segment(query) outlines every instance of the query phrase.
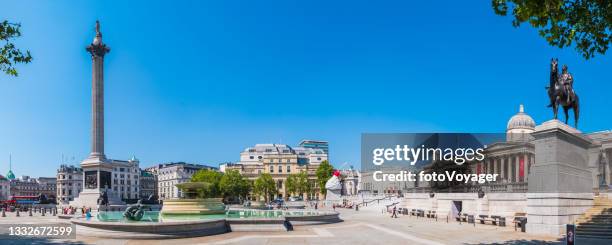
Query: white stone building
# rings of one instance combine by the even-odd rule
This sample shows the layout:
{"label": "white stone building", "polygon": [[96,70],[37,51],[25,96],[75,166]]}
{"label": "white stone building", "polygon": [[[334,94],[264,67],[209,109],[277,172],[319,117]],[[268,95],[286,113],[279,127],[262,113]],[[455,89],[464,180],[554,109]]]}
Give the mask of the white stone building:
{"label": "white stone building", "polygon": [[[236,170],[250,180],[253,181],[259,177],[262,173],[269,173],[277,184],[278,196],[268,198],[279,198],[288,199],[291,194],[287,192],[286,183],[287,177],[291,174],[296,174],[302,171],[306,172],[311,183],[313,191],[310,193],[303,193],[307,199],[314,200],[323,196],[319,193],[319,188],[316,182],[316,170],[322,162],[328,160],[328,156],[324,149],[320,149],[313,146],[303,147],[305,146],[292,147],[285,144],[256,144],[255,146],[247,148],[240,153],[240,160],[238,163],[221,165],[220,167],[223,171],[232,170]],[[258,197],[251,197],[254,201]],[[319,143],[325,141],[315,141]]]}
{"label": "white stone building", "polygon": [[112,179],[112,189],[114,194],[118,197],[123,200],[133,200],[139,198],[140,190],[139,182],[141,173],[140,174],[139,160],[134,157],[128,161],[114,160],[110,160],[113,167],[111,181]]}
{"label": "white stone building", "polygon": [[81,168],[75,166],[61,165],[57,172],[57,203],[61,205],[66,205],[77,197],[82,190],[83,186],[83,172]]}
{"label": "white stone building", "polygon": [[145,171],[152,173],[157,176],[157,189],[159,200],[173,199],[182,197],[182,192],[175,185],[178,184],[190,181],[193,174],[200,170],[205,169],[216,170],[216,168],[209,166],[197,164],[193,164],[182,162],[178,162],[174,163],[167,163],[147,168]]}

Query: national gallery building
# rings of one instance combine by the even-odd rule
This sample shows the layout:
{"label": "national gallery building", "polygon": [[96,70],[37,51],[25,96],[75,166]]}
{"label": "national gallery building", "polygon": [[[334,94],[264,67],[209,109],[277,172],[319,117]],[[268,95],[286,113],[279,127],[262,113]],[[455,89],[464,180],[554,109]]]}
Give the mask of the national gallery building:
{"label": "national gallery building", "polygon": [[[460,166],[448,165],[454,168],[471,174],[498,174],[496,181],[481,183],[450,183],[409,181],[397,182],[373,181],[373,172],[361,172],[360,192],[367,194],[400,195],[404,197],[400,207],[412,210],[434,211],[438,214],[453,217],[459,215],[469,215],[489,217],[505,217],[509,222],[518,217],[527,217],[527,232],[532,233],[559,235],[565,231],[565,224],[580,223],[592,224],[591,215],[607,215],[605,210],[612,210],[612,173],[612,130],[589,133],[584,133],[558,120],[549,120],[538,125],[525,111],[521,104],[517,114],[513,115],[507,123],[505,135],[499,135],[497,140],[484,146],[485,158],[481,161],[473,161]],[[432,171],[432,163],[417,171]]]}

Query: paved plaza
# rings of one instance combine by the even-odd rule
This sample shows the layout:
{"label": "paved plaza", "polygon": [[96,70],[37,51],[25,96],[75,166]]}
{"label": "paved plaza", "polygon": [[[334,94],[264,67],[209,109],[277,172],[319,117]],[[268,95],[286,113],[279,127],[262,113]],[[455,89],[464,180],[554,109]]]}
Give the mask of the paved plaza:
{"label": "paved plaza", "polygon": [[[539,236],[514,231],[513,227],[501,227],[489,225],[477,225],[453,222],[447,223],[444,218],[437,221],[432,219],[418,218],[400,215],[399,218],[391,218],[386,214],[371,209],[366,211],[340,210],[344,222],[323,225],[301,226],[295,226],[292,232],[232,232],[219,235],[178,239],[154,240],[139,240],[105,239],[80,234],[77,228],[77,238],[70,240],[9,240],[2,236],[3,244],[44,244],[48,243],[65,244],[145,244],[149,245],[158,244],[320,244],[324,245],[335,244],[423,244],[427,245],[446,244],[565,244],[561,237]],[[66,223],[70,221],[47,215],[43,217],[36,213],[33,217],[23,216],[14,218],[14,213],[7,213],[7,217],[0,217],[0,224],[35,224]],[[577,240],[583,244],[609,244],[609,240]]]}

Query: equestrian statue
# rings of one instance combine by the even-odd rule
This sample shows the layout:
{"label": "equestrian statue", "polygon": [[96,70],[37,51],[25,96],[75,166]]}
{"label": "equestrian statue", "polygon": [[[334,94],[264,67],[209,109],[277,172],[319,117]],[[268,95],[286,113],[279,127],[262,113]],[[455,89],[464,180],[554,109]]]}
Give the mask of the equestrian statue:
{"label": "equestrian statue", "polygon": [[558,73],[558,59],[551,59],[549,86],[546,87],[550,102],[548,107],[552,107],[554,115],[554,119],[558,119],[558,110],[559,106],[562,106],[565,114],[565,123],[568,124],[568,113],[569,109],[573,109],[574,113],[575,125],[577,129],[579,118],[579,98],[573,88],[573,76],[568,71],[567,65],[563,66],[561,74]]}

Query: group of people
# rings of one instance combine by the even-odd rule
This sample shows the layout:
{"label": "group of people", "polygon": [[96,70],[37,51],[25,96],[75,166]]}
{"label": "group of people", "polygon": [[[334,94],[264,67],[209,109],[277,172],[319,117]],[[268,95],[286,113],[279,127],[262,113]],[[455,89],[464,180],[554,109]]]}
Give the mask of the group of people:
{"label": "group of people", "polygon": [[[69,215],[74,215],[79,209],[80,208],[69,206],[62,209],[62,214]],[[92,208],[83,206],[80,209],[82,216],[91,216],[91,214]]]}

